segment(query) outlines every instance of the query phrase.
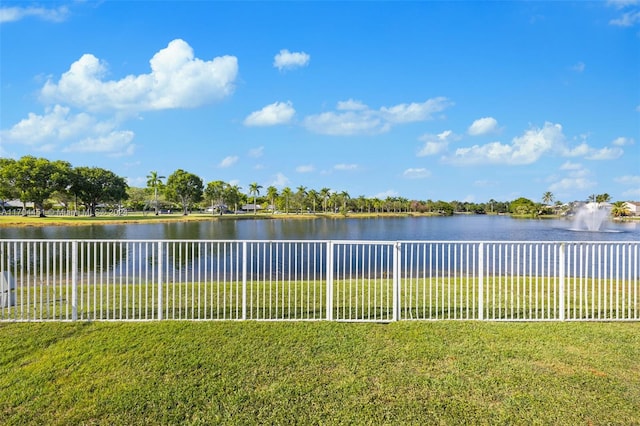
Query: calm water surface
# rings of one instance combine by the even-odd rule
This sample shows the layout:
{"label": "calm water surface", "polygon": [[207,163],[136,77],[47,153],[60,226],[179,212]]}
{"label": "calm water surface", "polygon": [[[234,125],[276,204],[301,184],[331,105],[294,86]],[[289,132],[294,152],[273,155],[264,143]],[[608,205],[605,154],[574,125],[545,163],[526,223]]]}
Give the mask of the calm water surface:
{"label": "calm water surface", "polygon": [[528,219],[515,219],[507,216],[462,215],[449,217],[359,218],[333,219],[320,218],[313,220],[290,219],[256,220],[251,219],[149,224],[97,225],[92,226],[0,228],[0,239],[126,239],[133,240],[178,239],[226,240],[231,239],[274,240],[372,240],[393,241],[397,240],[462,241],[640,241],[640,223],[605,223],[600,232],[576,231],[573,222],[567,219],[540,220]]}

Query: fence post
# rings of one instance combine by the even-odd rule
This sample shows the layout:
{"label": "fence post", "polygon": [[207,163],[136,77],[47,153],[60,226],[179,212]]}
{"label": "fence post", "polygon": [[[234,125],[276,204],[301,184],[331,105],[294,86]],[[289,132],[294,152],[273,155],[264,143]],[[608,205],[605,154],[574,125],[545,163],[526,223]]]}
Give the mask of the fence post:
{"label": "fence post", "polygon": [[478,248],[479,251],[478,256],[478,298],[477,302],[478,312],[478,320],[484,320],[484,243],[480,242]]}
{"label": "fence post", "polygon": [[565,243],[560,243],[559,262],[559,290],[558,317],[560,321],[565,321],[565,257]]}
{"label": "fence post", "polygon": [[242,320],[247,320],[247,242],[243,240],[242,249]]}
{"label": "fence post", "polygon": [[400,318],[400,279],[401,251],[401,243],[397,242],[394,244],[393,259],[393,313],[392,320],[397,322]]}
{"label": "fence post", "polygon": [[158,280],[157,286],[158,296],[157,302],[158,306],[158,311],[157,316],[158,320],[163,320],[163,257],[164,259],[163,250],[163,242],[158,240],[158,260],[157,258],[158,270],[157,272]]}
{"label": "fence post", "polygon": [[334,246],[332,241],[327,241],[326,246],[326,304],[326,320],[331,321],[333,320],[333,282],[334,278],[333,274],[334,266]]}
{"label": "fence post", "polygon": [[72,264],[71,269],[71,277],[72,293],[71,297],[72,311],[72,321],[77,321],[78,317],[77,298],[77,279],[78,257],[78,241],[74,240],[72,243],[72,247],[71,260]]}

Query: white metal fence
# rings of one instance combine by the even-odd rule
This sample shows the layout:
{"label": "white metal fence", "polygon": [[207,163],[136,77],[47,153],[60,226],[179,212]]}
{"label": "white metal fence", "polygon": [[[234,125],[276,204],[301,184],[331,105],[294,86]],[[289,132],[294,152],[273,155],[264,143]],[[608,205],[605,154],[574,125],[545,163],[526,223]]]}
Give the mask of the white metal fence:
{"label": "white metal fence", "polygon": [[566,320],[640,320],[640,242],[564,242],[332,241],[234,241],[173,240],[151,241],[113,240],[1,240],[0,245],[0,321],[143,320],[333,320],[346,321],[455,320],[561,321]]}

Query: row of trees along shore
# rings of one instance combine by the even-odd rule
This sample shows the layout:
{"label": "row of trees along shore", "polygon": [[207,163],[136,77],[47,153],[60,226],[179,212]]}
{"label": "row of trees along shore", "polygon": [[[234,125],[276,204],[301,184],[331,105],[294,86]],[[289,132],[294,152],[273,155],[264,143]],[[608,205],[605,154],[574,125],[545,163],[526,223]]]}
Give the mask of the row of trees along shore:
{"label": "row of trees along shore", "polygon": [[[300,186],[294,189],[287,187],[279,190],[274,186],[264,187],[255,182],[250,184],[246,193],[238,186],[219,180],[209,182],[205,185],[200,177],[179,168],[167,177],[159,175],[157,171],[150,171],[145,188],[130,187],[125,179],[108,170],[97,167],[74,167],[66,161],[56,161],[30,156],[25,156],[17,160],[0,157],[0,200],[3,212],[7,200],[20,200],[26,212],[26,203],[32,203],[41,216],[45,216],[45,211],[54,208],[75,211],[84,210],[94,217],[99,207],[124,208],[134,211],[151,211],[156,214],[165,209],[180,209],[185,216],[190,212],[206,210],[214,214],[222,214],[227,211],[250,210],[255,214],[259,211],[291,213],[313,212],[334,213],[426,213],[442,215],[451,215],[455,213],[496,214],[507,213],[526,216],[535,216],[549,214],[566,214],[572,207],[555,199],[551,192],[545,192],[539,203],[523,197],[510,201],[499,201],[492,199],[484,203],[456,201],[411,200],[401,197],[374,198],[362,196],[353,197],[345,191],[337,191],[330,188],[312,189]],[[612,216],[625,216],[629,214],[623,201],[612,203]],[[586,201],[608,203],[612,200],[608,194],[592,194]]]}

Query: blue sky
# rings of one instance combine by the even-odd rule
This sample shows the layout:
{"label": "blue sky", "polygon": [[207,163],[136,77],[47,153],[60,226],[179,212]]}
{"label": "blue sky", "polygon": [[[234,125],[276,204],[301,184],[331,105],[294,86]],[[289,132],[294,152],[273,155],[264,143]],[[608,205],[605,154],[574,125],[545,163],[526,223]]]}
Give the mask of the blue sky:
{"label": "blue sky", "polygon": [[150,170],[166,176],[179,168],[198,175],[206,182],[220,180],[239,185],[245,193],[252,182],[267,186],[345,191],[352,197],[402,196],[409,199],[483,202],[492,199],[507,201],[523,196],[539,202],[547,190],[559,201],[585,200],[590,194],[610,193],[613,200],[640,200],[640,0],[585,2],[498,1],[328,2],[101,1],[33,2],[4,0],[0,6],[0,156],[14,158],[29,155],[69,161],[74,166],[100,166],[127,178],[130,185],[143,187]]}

